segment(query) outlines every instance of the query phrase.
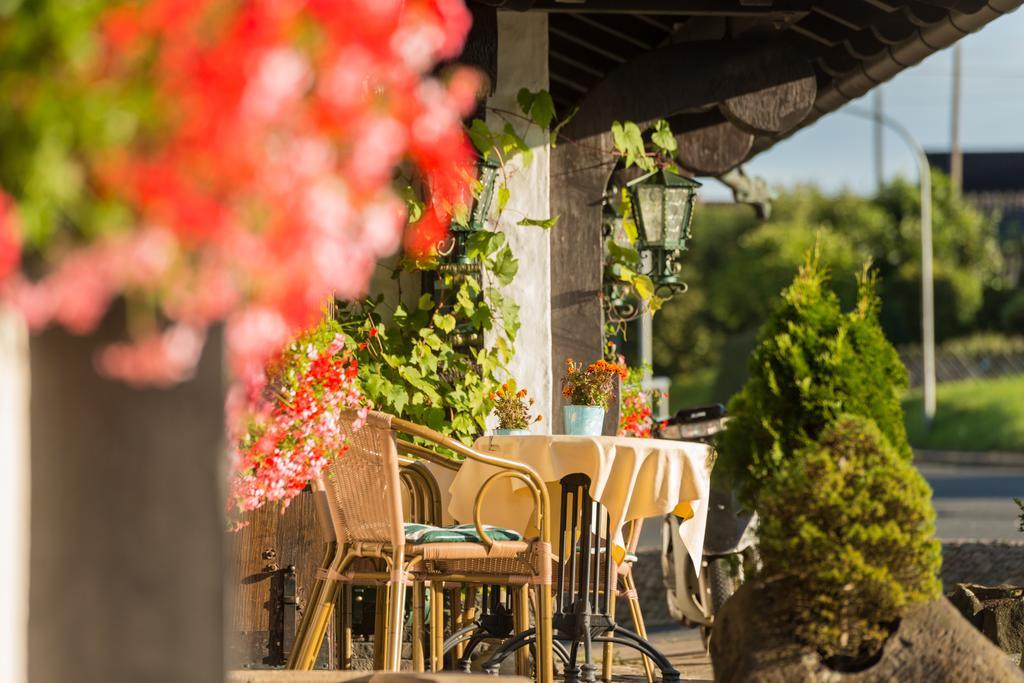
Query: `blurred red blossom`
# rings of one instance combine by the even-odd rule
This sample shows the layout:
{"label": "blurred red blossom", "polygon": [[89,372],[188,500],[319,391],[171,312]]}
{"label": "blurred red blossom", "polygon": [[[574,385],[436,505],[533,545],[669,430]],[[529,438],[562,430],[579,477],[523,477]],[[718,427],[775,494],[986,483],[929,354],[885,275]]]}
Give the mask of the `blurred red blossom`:
{"label": "blurred red blossom", "polygon": [[[474,106],[479,81],[472,71],[455,70],[445,83],[427,75],[436,62],[458,55],[471,21],[463,0],[256,0],[240,3],[213,0],[149,0],[106,9],[99,27],[103,40],[94,77],[149,81],[159,106],[158,134],[116,148],[100,150],[86,163],[96,192],[126,204],[134,214],[122,230],[84,242],[65,241],[41,260],[45,269],[31,279],[17,271],[20,244],[15,206],[0,194],[0,295],[12,302],[36,330],[54,321],[79,334],[93,330],[113,301],[122,296],[155,302],[168,330],[108,348],[96,360],[104,372],[135,383],[162,385],[188,377],[200,354],[206,327],[226,321],[231,366],[250,394],[261,385],[263,365],[294,333],[315,321],[326,297],[354,298],[364,294],[375,263],[402,245],[426,251],[443,237],[454,208],[468,203],[474,158],[460,121]],[[396,167],[405,163],[420,176],[429,190],[422,220],[407,230],[405,205],[391,186]]]}

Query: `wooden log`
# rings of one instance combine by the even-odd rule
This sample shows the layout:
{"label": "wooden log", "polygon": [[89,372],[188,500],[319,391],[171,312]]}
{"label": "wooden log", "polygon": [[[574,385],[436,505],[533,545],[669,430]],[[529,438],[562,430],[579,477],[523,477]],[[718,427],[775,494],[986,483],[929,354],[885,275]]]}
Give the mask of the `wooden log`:
{"label": "wooden log", "polygon": [[720,106],[726,117],[741,129],[753,134],[780,134],[792,129],[804,119],[813,106],[817,91],[817,86],[813,67],[805,60],[790,66],[778,83],[726,99]]}
{"label": "wooden log", "polygon": [[717,176],[730,170],[739,164],[746,158],[752,147],[754,135],[738,128],[730,122],[722,122],[676,135],[679,147],[677,157],[684,169],[698,175]]}

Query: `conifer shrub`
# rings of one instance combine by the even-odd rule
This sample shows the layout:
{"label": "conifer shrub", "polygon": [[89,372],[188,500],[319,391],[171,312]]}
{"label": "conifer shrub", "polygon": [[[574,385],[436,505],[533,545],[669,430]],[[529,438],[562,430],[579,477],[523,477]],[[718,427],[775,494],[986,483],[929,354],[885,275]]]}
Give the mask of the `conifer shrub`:
{"label": "conifer shrub", "polygon": [[907,461],[912,457],[903,422],[900,399],[907,387],[907,374],[895,350],[885,337],[878,320],[879,301],[875,292],[875,279],[866,266],[858,282],[858,299],[853,311],[843,312],[836,295],[828,288],[828,274],[815,251],[810,253],[791,285],[782,292],[781,299],[759,333],[757,345],[749,361],[749,380],[729,404],[730,423],[719,441],[719,470],[735,484],[746,503],[756,505],[757,491],[791,455],[817,440],[822,431],[841,414],[861,415],[872,419],[894,448]]}
{"label": "conifer shrub", "polygon": [[942,588],[936,576],[941,562],[940,545],[934,538],[934,513],[930,504],[930,488],[918,472],[869,417],[843,415],[824,428],[817,441],[795,451],[775,471],[771,483],[763,487],[758,497],[760,551],[763,577],[776,583],[798,639],[815,647],[826,657],[839,657],[842,661],[861,660],[878,650],[906,606],[939,598]]}

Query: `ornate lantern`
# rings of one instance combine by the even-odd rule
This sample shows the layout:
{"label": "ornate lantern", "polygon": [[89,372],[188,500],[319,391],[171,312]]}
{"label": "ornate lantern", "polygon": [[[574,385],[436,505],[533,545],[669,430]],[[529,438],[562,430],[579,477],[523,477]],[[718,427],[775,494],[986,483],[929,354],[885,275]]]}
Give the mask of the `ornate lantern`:
{"label": "ornate lantern", "polygon": [[679,261],[690,237],[690,227],[697,190],[701,185],[697,182],[668,170],[662,169],[645,175],[627,184],[627,190],[638,230],[638,250],[649,252],[651,260],[650,275],[656,286],[658,295],[668,297],[685,290],[686,286],[679,277],[681,266]]}
{"label": "ornate lantern", "polygon": [[494,195],[499,166],[496,162],[482,159],[478,165],[478,177],[473,201],[464,221],[453,220],[450,226],[450,233],[437,249],[440,256],[439,272],[447,274],[472,273],[479,271],[479,265],[467,255],[467,242],[470,235],[484,228],[489,214]]}
{"label": "ornate lantern", "polygon": [[[432,283],[435,301],[445,302],[444,292],[447,286],[458,288],[458,282],[468,277],[480,277],[481,267],[479,260],[469,256],[468,250],[470,235],[485,228],[495,191],[499,165],[492,160],[481,160],[478,165],[478,178],[474,185],[474,198],[464,220],[453,219],[447,236],[438,246],[439,263]],[[470,321],[459,320],[451,336],[452,345],[458,347],[483,345],[483,337]],[[450,303],[442,303],[439,308],[440,313],[453,313],[455,307]]]}

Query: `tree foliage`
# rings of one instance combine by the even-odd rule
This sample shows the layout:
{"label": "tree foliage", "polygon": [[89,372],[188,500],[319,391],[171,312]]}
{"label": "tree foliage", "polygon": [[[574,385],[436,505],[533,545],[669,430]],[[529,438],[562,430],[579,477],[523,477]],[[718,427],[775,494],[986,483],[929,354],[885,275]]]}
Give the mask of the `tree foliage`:
{"label": "tree foliage", "polygon": [[911,458],[899,401],[907,386],[907,373],[892,345],[886,339],[876,318],[879,305],[873,276],[865,268],[858,280],[856,306],[844,313],[837,295],[828,287],[828,270],[822,265],[819,250],[810,251],[792,284],[783,291],[781,298],[758,336],[758,343],[748,363],[749,379],[728,406],[732,418],[721,440],[719,466],[739,486],[746,499],[756,503],[758,493],[792,454],[816,441],[826,426],[844,413],[872,417],[894,448],[907,459]]}
{"label": "tree foliage", "polygon": [[[700,206],[694,216],[693,236],[684,265],[684,276],[690,286],[688,293],[668,301],[655,318],[655,371],[684,379],[711,367],[718,380],[712,398],[724,401],[743,383],[742,361],[752,349],[755,330],[767,319],[776,295],[789,281],[808,248],[818,243],[823,264],[834,274],[835,290],[841,304],[851,305],[857,297],[854,277],[865,260],[870,258],[878,274],[881,299],[879,318],[887,337],[898,346],[920,340],[920,224],[916,186],[897,179],[873,199],[846,193],[830,196],[808,186],[782,193],[774,203],[771,221],[759,222],[748,207],[740,205]],[[998,323],[1001,315],[988,315],[982,307],[983,294],[1008,285],[1002,280],[995,223],[952,195],[947,178],[936,172],[933,176],[934,198],[934,243],[937,332],[940,341]]]}

